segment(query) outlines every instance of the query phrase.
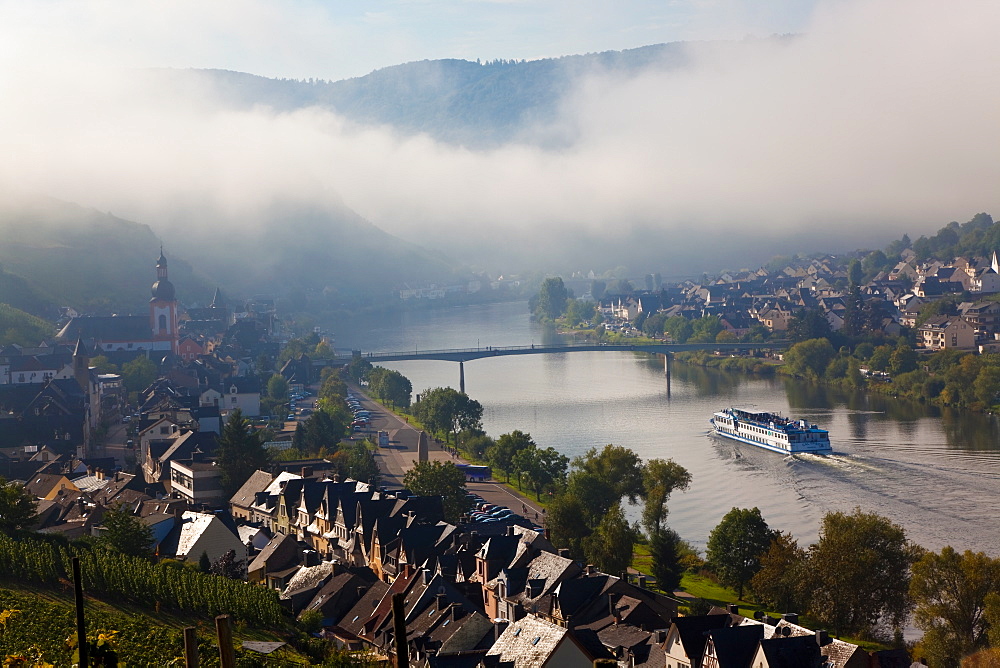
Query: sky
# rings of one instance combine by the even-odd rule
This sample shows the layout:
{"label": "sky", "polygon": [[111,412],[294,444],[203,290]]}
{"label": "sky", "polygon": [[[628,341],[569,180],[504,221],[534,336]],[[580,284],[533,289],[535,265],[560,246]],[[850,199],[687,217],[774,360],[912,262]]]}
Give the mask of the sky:
{"label": "sky", "polygon": [[[643,272],[655,262],[710,270],[753,265],[793,246],[808,238],[843,249],[880,247],[906,232],[915,237],[984,211],[999,215],[1000,59],[995,57],[1000,5],[994,0],[817,0],[813,2],[730,0],[531,2],[524,0],[469,2],[132,2],[43,0],[0,4],[0,183],[40,192],[149,224],[165,238],[210,223],[221,233],[270,224],[259,214],[278,201],[306,202],[322,210],[346,206],[381,228],[403,238],[472,258],[476,251],[499,262],[501,248],[533,250],[537,257],[555,257],[554,249],[592,251],[576,268],[601,270],[593,258],[607,248],[606,266],[627,265],[644,254]],[[553,148],[522,142],[477,151],[378,126],[358,127],[326,109],[231,109],[210,90],[158,88],[129,74],[150,67],[233,69],[271,77],[340,79],[401,62],[437,58],[526,59],[636,47],[690,39],[691,65],[678,71],[652,67],[629,78],[595,71],[576,81],[556,120],[574,136],[571,145]],[[732,49],[715,49],[700,40],[734,40]],[[743,40],[795,32],[793,40]],[[722,255],[748,255],[743,265]],[[612,240],[624,255],[611,256]]]}
{"label": "sky", "polygon": [[289,0],[280,2],[255,0],[172,1],[50,0],[29,1],[0,2],[4,46],[8,53],[42,57],[51,49],[70,55],[76,63],[123,64],[139,67],[218,68],[282,78],[335,80],[365,75],[376,69],[410,61],[445,58],[475,59],[533,59],[628,48],[673,41],[716,39],[740,39],[748,35],[765,36],[803,30],[813,9],[814,0],[580,0],[386,0],[345,1]]}

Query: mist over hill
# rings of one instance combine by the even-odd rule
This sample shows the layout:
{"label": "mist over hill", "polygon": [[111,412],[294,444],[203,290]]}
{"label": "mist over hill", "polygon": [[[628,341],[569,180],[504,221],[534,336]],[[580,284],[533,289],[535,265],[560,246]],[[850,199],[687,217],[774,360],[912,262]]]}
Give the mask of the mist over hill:
{"label": "mist over hill", "polygon": [[[597,73],[626,78],[652,66],[663,71],[682,67],[691,61],[687,44],[669,43],[624,50],[528,61],[498,60],[483,63],[457,59],[423,60],[380,69],[364,76],[339,81],[272,79],[245,73],[220,70],[161,70],[156,75],[179,82],[190,78],[210,86],[227,104],[247,109],[262,105],[285,112],[317,105],[360,125],[387,125],[404,134],[425,133],[437,140],[483,150],[514,141],[553,147],[567,146],[574,138],[574,130],[565,126],[560,117],[560,107],[582,77]],[[721,52],[739,48],[737,44],[723,42],[700,45]]]}
{"label": "mist over hill", "polygon": [[526,62],[442,60],[406,63],[345,81],[297,81],[215,70],[79,66],[60,50],[30,66],[11,62],[4,73],[8,94],[0,111],[9,159],[0,163],[0,182],[146,225],[213,282],[247,291],[311,290],[334,296],[387,295],[396,287],[463,280],[475,273],[604,271],[621,266],[626,274],[698,275],[724,267],[757,267],[777,254],[881,247],[906,232],[916,237],[981,211],[995,211],[1000,167],[988,147],[1000,144],[1000,92],[985,83],[1000,80],[1000,61],[989,52],[1000,6],[980,0],[946,11],[931,1],[876,0],[819,10],[796,37],[679,43]]}

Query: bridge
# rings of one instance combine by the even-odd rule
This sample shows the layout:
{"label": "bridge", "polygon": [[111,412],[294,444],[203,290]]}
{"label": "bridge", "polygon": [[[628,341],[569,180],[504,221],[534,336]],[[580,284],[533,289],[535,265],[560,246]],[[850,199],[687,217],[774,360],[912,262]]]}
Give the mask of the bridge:
{"label": "bridge", "polygon": [[338,351],[338,356],[323,365],[345,363],[358,355],[371,363],[416,360],[433,360],[459,362],[460,391],[465,392],[464,363],[478,359],[508,355],[524,355],[581,352],[601,352],[622,351],[664,355],[664,369],[669,385],[671,356],[678,352],[703,350],[722,351],[737,351],[787,348],[789,342],[785,340],[754,343],[682,343],[627,344],[579,343],[498,347],[494,346],[458,349],[422,350],[387,352]]}

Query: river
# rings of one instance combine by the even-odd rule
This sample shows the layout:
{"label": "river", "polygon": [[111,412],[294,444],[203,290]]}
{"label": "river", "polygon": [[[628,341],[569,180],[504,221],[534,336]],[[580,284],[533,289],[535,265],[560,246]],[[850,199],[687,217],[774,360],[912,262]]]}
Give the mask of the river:
{"label": "river", "polygon": [[[552,446],[570,458],[609,443],[630,447],[644,459],[670,457],[692,473],[691,488],[672,497],[668,523],[696,548],[703,549],[710,531],[731,507],[758,507],[771,527],[792,533],[803,545],[814,541],[824,512],[860,508],[885,515],[904,527],[912,541],[934,550],[946,545],[1000,555],[995,516],[1000,500],[1000,426],[995,416],[962,413],[827,388],[787,379],[746,376],[674,363],[669,393],[661,358],[626,352],[577,352],[490,358],[465,363],[466,391],[484,406],[484,428],[494,437],[518,428],[529,433],[541,447]],[[525,302],[407,312],[390,318],[335,326],[336,346],[375,351],[416,350],[518,345],[548,342],[553,337],[530,319]],[[732,405],[803,417],[830,430],[834,455],[787,457],[710,436],[708,421],[714,411]],[[410,361],[385,364],[410,378],[416,391],[439,386],[459,387],[456,362]]]}

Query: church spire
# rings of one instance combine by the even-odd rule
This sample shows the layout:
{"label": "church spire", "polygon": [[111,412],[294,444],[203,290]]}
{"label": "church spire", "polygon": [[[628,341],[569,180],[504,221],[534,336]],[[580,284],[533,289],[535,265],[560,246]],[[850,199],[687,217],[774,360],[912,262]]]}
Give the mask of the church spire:
{"label": "church spire", "polygon": [[994,250],[992,257],[991,267],[995,273],[1000,274],[1000,263],[998,263],[998,259],[997,252]]}

